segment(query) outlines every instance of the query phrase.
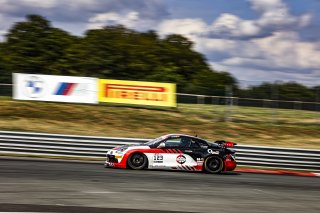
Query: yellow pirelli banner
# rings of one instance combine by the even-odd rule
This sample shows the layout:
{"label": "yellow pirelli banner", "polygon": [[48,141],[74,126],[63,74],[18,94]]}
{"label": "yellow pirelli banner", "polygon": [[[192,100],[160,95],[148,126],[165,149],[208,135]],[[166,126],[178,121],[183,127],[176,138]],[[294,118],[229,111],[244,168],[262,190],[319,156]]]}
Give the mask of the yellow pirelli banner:
{"label": "yellow pirelli banner", "polygon": [[159,106],[176,107],[176,85],[169,83],[146,82],[138,81],[127,81],[119,80],[99,79],[99,102],[105,102],[122,103],[131,104],[150,105]]}

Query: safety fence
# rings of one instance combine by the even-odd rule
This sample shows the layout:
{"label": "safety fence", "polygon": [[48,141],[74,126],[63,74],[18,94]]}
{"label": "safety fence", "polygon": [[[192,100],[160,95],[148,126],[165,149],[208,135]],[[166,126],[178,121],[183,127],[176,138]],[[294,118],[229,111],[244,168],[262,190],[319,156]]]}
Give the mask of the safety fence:
{"label": "safety fence", "polygon": [[[23,132],[0,131],[0,155],[10,155],[15,154],[33,156],[69,157],[78,158],[86,158],[94,160],[103,160],[105,155],[108,150],[116,146],[127,144],[135,144],[147,142],[149,139],[128,138],[106,137],[97,137],[73,135],[66,135]],[[238,166],[261,167],[285,169],[289,169],[320,172],[320,150],[302,149],[282,148],[258,146],[238,145],[235,147]]]}
{"label": "safety fence", "polygon": [[[280,100],[264,99],[253,98],[241,97],[214,96],[194,94],[176,93],[177,103],[201,104],[221,105],[234,106],[245,106],[258,107],[278,109],[288,109],[301,110],[320,111],[320,102],[315,102],[293,101]],[[0,83],[0,96],[12,96],[12,84],[6,84]]]}

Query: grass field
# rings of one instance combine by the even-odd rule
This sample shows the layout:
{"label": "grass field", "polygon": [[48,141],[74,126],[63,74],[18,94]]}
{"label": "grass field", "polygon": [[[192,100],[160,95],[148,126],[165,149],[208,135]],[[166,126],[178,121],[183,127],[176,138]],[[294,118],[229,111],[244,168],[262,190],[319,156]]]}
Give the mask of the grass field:
{"label": "grass field", "polygon": [[[235,107],[226,110],[225,106],[213,105],[179,104],[177,109],[162,109],[133,107],[118,105],[90,105],[40,102],[14,101],[8,98],[0,98],[0,130],[41,132],[50,133],[72,134],[105,136],[151,138],[170,133],[183,133],[192,135],[196,134],[200,137],[210,140],[215,140],[222,139],[236,142],[240,144],[265,145],[287,147],[314,148],[320,149],[320,112],[263,108],[245,107]],[[230,122],[225,122],[225,116],[228,111]]]}

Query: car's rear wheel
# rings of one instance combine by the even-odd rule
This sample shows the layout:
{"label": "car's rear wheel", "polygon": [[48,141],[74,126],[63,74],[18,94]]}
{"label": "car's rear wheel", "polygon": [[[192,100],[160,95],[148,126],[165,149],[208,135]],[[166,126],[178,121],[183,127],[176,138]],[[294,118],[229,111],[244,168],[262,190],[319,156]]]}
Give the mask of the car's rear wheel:
{"label": "car's rear wheel", "polygon": [[148,163],[147,157],[144,154],[140,153],[134,153],[130,155],[127,162],[128,167],[135,170],[140,170],[146,168],[146,167]]}
{"label": "car's rear wheel", "polygon": [[213,174],[221,173],[221,172],[223,169],[223,160],[218,156],[208,156],[210,157],[206,158],[204,165],[204,170],[209,173],[215,173]]}

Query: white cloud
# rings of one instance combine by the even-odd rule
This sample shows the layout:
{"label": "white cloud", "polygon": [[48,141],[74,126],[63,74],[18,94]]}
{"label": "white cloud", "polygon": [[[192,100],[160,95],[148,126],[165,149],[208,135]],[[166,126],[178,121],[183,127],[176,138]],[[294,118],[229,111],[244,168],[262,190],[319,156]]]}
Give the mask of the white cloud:
{"label": "white cloud", "polygon": [[[207,43],[211,41],[213,45],[210,52],[207,48],[207,53],[217,54],[221,53],[228,54],[227,58],[215,62],[211,62],[212,67],[219,70],[226,70],[231,73],[239,79],[245,80],[244,83],[253,84],[265,81],[274,81],[278,80],[289,81],[294,81],[302,83],[306,85],[313,86],[319,85],[320,73],[320,61],[317,59],[320,58],[320,42],[309,42],[301,41],[296,32],[278,32],[271,36],[264,38],[260,38],[249,41],[251,42],[243,41],[232,42],[228,44],[228,41],[221,39],[210,39],[205,42]],[[223,46],[227,47],[223,53]]]}
{"label": "white cloud", "polygon": [[88,23],[86,27],[88,29],[97,29],[105,27],[103,26],[118,25],[123,25],[131,29],[139,30],[143,31],[153,29],[153,27],[158,23],[154,20],[150,19],[144,19],[139,12],[135,11],[129,11],[125,13],[108,12],[106,13],[100,13],[93,16],[93,17],[89,18]]}
{"label": "white cloud", "polygon": [[118,13],[113,12],[105,13],[100,13],[95,15],[89,19],[89,23],[88,28],[92,29],[93,28],[100,28],[109,25],[117,25],[119,24],[124,25],[130,28],[133,28],[139,21],[139,13],[133,11],[126,14],[122,15]]}
{"label": "white cloud", "polygon": [[215,69],[222,70],[226,70],[235,76],[237,75],[240,86],[245,87],[251,85],[258,85],[264,82],[272,82],[281,81],[286,82],[293,81],[301,83],[308,86],[318,86],[319,82],[315,81],[315,79],[319,79],[320,75],[320,70],[314,70],[307,74],[303,73],[288,73],[284,72],[280,69],[276,69],[271,71],[269,70],[251,68],[238,66],[226,65],[220,63],[214,62],[210,62],[211,67]]}
{"label": "white cloud", "polygon": [[209,29],[209,33],[214,34],[223,35],[229,37],[249,36],[253,36],[259,33],[260,29],[254,21],[247,20],[243,20],[240,18],[234,15],[226,13],[224,13],[216,20],[215,21]]}
{"label": "white cloud", "polygon": [[[226,55],[226,59],[222,60],[222,64],[229,65],[258,67],[268,69],[292,69],[292,73],[297,71],[299,69],[315,69],[320,67],[320,61],[317,59],[320,58],[320,43],[316,42],[309,42],[301,41],[298,34],[294,31],[276,31],[272,34],[266,37],[258,38],[254,38],[250,40],[239,40],[224,38],[216,38],[202,37],[210,30],[210,25],[206,25],[201,19],[177,19],[175,20],[168,20],[161,23],[158,29],[162,34],[177,33],[184,35],[196,43],[196,48],[198,51],[207,53],[207,55],[214,54],[222,54]],[[252,23],[248,22],[249,28],[244,28],[240,31],[236,30],[246,22],[234,16],[224,15],[226,22],[222,22],[219,17],[214,23],[214,30],[220,27],[220,31],[227,29],[233,35],[248,35],[257,31],[257,29],[251,29]],[[224,28],[224,26],[235,26],[232,28]]]}
{"label": "white cloud", "polygon": [[259,20],[257,20],[257,24],[258,24],[262,27],[272,27],[272,25],[277,27],[286,26],[304,27],[308,25],[310,22],[312,18],[311,14],[304,14],[300,16],[296,16],[290,15],[288,8],[284,3],[279,0],[264,1],[258,0],[251,0],[254,9],[255,7],[257,11],[262,11],[262,14]]}
{"label": "white cloud", "polygon": [[265,12],[266,11],[274,10],[274,9],[286,7],[286,5],[281,1],[283,0],[248,0],[251,4],[251,6],[254,10],[259,11]]}
{"label": "white cloud", "polygon": [[294,16],[290,14],[287,5],[281,0],[249,0],[253,10],[261,14],[256,20],[246,20],[232,14],[226,13],[222,14],[209,25],[200,19],[183,19],[167,20],[161,23],[158,29],[161,34],[175,33],[179,33],[184,35],[196,43],[195,48],[199,51],[204,53],[210,58],[219,58],[215,63],[210,61],[216,70],[224,70],[232,73],[239,79],[255,79],[259,81],[273,81],[281,79],[300,81],[309,85],[314,82],[319,74],[320,60],[320,43],[302,41],[299,36],[298,31],[309,24],[312,18],[310,14],[304,14],[300,16]]}
{"label": "white cloud", "polygon": [[13,4],[13,1],[11,0],[0,0],[0,6],[1,4],[0,11],[7,12],[18,10],[22,7],[34,7],[46,9],[52,8],[60,3],[59,2],[58,0],[47,0],[43,1],[35,0],[15,0]]}
{"label": "white cloud", "polygon": [[67,1],[55,0],[14,0],[0,0],[0,38],[15,21],[22,21],[26,14],[34,13],[42,15],[53,21],[54,25],[79,34],[86,29],[100,28],[107,25],[121,24],[137,30],[157,30],[161,35],[174,34],[182,34],[194,42],[196,50],[206,54],[208,58],[218,58],[215,63],[211,62],[216,69],[230,72],[240,79],[264,79],[268,80],[287,79],[294,79],[306,82],[316,81],[319,77],[320,57],[320,43],[302,41],[297,32],[311,23],[312,15],[308,13],[296,16],[292,14],[283,0],[247,0],[259,18],[253,19],[245,19],[230,13],[223,13],[210,23],[206,23],[202,18],[163,19],[168,16],[166,8],[160,0],[143,0],[139,1],[125,0],[110,0],[106,1],[96,0],[71,0]]}
{"label": "white cloud", "polygon": [[197,44],[196,47],[199,51],[207,53],[214,52],[219,53],[230,52],[236,48],[238,46],[237,41],[225,39],[203,38],[198,38],[196,44]]}
{"label": "white cloud", "polygon": [[211,25],[208,29],[208,34],[213,37],[236,38],[244,39],[247,38],[249,39],[253,37],[264,37],[267,35],[279,30],[291,28],[294,29],[298,29],[307,26],[310,22],[312,18],[312,14],[304,14],[300,16],[294,16],[290,14],[287,6],[280,0],[248,0],[251,4],[253,10],[257,11],[260,15],[259,19],[253,20],[244,20],[237,16],[232,14],[226,13],[221,14]]}
{"label": "white cloud", "polygon": [[8,29],[11,27],[12,23],[19,21],[20,19],[13,17],[8,17],[0,13],[0,41],[3,41],[5,39],[5,35],[8,33]]}
{"label": "white cloud", "polygon": [[112,13],[125,14],[133,11],[139,13],[140,18],[143,19],[159,20],[168,15],[167,9],[161,1],[157,0],[143,0],[139,1],[125,0],[110,0],[106,1],[98,0],[70,0],[66,1],[56,0],[0,0],[0,13],[8,17],[18,17],[22,18],[28,14],[38,14],[46,17],[53,21],[78,23],[81,22],[86,22],[95,15],[101,14]]}
{"label": "white cloud", "polygon": [[320,42],[306,42],[300,41],[298,34],[295,32],[277,32],[272,36],[255,41],[257,49],[263,50],[265,54],[264,55],[268,61],[272,62],[271,66],[275,66],[279,67],[297,69],[316,69],[320,66],[320,62],[318,59],[320,56]]}
{"label": "white cloud", "polygon": [[253,65],[258,65],[269,66],[269,64],[266,60],[262,59],[252,58],[232,57],[230,58],[228,58],[222,61],[222,64],[233,66]]}
{"label": "white cloud", "polygon": [[206,32],[207,24],[203,21],[200,19],[175,19],[171,20],[166,20],[160,23],[158,27],[157,26],[158,31],[162,34],[179,34],[191,36],[196,35],[200,35],[205,32]]}
{"label": "white cloud", "polygon": [[206,45],[206,52],[209,53],[225,52],[229,56],[220,63],[227,65],[248,66],[257,66],[272,69],[277,69],[281,68],[290,69],[294,72],[299,69],[316,69],[320,67],[320,61],[317,59],[320,58],[320,42],[307,42],[301,41],[297,33],[295,32],[277,32],[270,37],[254,39],[249,42],[245,41],[230,41],[222,39],[207,39],[202,46]]}
{"label": "white cloud", "polygon": [[294,30],[300,29],[309,25],[313,15],[307,13],[300,16],[294,16],[290,14],[287,5],[280,0],[248,0],[251,4],[253,10],[257,11],[261,15],[256,20],[245,20],[233,14],[227,13],[223,13],[215,20],[210,24],[205,23],[204,21],[198,18],[190,19],[177,19],[165,20],[159,25],[158,29],[162,34],[175,33],[179,33],[184,35],[193,36],[195,35],[215,38],[234,39],[249,40],[253,38],[265,37],[273,34],[272,33],[286,29]]}
{"label": "white cloud", "polygon": [[0,23],[0,31],[6,30],[13,24],[12,20],[19,21],[23,21],[26,15],[31,14],[38,14],[45,17],[49,20],[52,21],[55,26],[61,27],[65,27],[64,29],[77,34],[82,34],[85,30],[95,28],[100,28],[103,26],[115,24],[121,24],[137,30],[148,30],[154,26],[155,26],[158,21],[169,15],[167,8],[163,2],[159,0],[141,0],[137,1],[127,0],[110,0],[106,1],[98,0],[70,0],[66,1],[56,0],[0,0],[0,13],[5,18],[5,22]]}

